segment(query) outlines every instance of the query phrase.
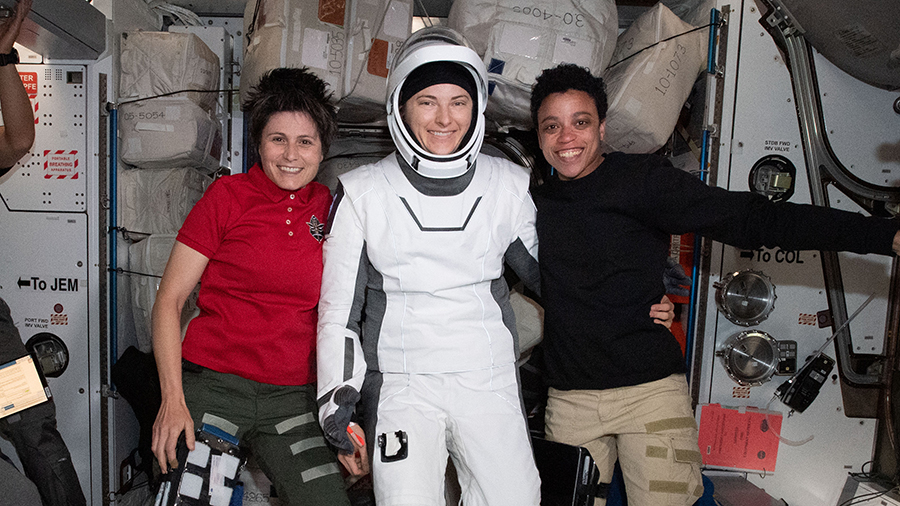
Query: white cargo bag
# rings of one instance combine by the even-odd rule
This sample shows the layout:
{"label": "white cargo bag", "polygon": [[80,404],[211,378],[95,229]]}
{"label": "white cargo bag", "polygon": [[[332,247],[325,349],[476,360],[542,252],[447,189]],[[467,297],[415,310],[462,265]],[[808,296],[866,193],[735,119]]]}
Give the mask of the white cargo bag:
{"label": "white cargo bag", "polygon": [[386,114],[385,102],[388,70],[400,46],[411,33],[413,10],[413,0],[348,0],[349,15],[346,30],[348,45],[344,90],[339,111],[339,121],[358,123],[371,123],[384,118]]}
{"label": "white cargo bag", "polygon": [[155,170],[126,170],[121,172],[118,179],[120,216],[119,225],[129,231],[144,234],[172,234],[178,232],[191,209],[200,198],[208,185],[212,182],[211,178],[192,168],[176,168]]}
{"label": "white cargo bag", "polygon": [[220,122],[208,112],[186,98],[161,98],[119,105],[119,127],[121,158],[125,163],[146,169],[160,169],[182,167],[193,167],[213,171],[218,169],[222,146]]}
{"label": "white cargo bag", "polygon": [[530,92],[536,78],[544,69],[553,67],[560,63],[571,63],[589,68],[595,75],[601,75],[611,59],[618,30],[618,15],[614,0],[551,0],[535,3],[524,3],[517,0],[457,0],[453,3],[448,20],[449,26],[463,34],[484,59],[490,81],[487,117],[492,127],[502,129],[509,127],[530,128]]}
{"label": "white cargo bag", "polygon": [[345,0],[247,0],[244,14],[243,63],[241,72],[240,89],[241,103],[245,102],[249,91],[267,71],[281,67],[297,68],[306,66],[328,84],[336,99],[342,97],[347,45],[344,29],[346,5]]}
{"label": "white cargo bag", "polygon": [[[143,31],[124,32],[121,37],[121,47],[120,100],[150,97],[187,89],[218,90],[220,70],[219,57],[195,34]],[[213,110],[218,97],[218,93],[188,92],[174,96],[179,97],[187,97],[207,110]]]}
{"label": "white cargo bag", "polygon": [[[637,18],[634,22],[618,39],[611,67],[603,74],[607,90],[609,107],[606,123],[606,143],[611,150],[629,153],[653,153],[663,146],[673,131],[682,108],[699,74],[705,68],[708,29],[687,33],[695,28],[681,20],[662,4],[658,4]],[[657,42],[679,34],[685,34],[652,47]]]}
{"label": "white cargo bag", "polygon": [[[152,351],[151,317],[152,311],[160,281],[176,238],[176,234],[161,234],[150,236],[140,242],[134,243],[128,247],[129,263],[129,270],[137,274],[131,274],[132,308],[138,349],[143,352],[148,353]],[[182,339],[191,319],[199,313],[196,303],[199,288],[196,288],[188,298],[182,311],[181,320]]]}

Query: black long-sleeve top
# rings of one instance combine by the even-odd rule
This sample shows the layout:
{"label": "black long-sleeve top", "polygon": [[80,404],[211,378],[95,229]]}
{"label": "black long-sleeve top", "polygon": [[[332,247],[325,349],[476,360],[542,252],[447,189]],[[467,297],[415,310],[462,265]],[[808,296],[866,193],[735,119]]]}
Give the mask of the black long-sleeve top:
{"label": "black long-sleeve top", "polygon": [[595,171],[580,179],[565,182],[553,177],[535,190],[542,298],[545,311],[544,342],[548,384],[557,389],[604,389],[642,384],[685,371],[681,350],[672,333],[649,318],[649,308],[664,295],[663,276],[671,235],[693,232],[741,248],[778,247],[794,250],[823,250],[891,254],[892,240],[898,229],[896,222],[812,205],[770,202],[767,198],[748,192],[731,192],[704,184],[693,176],[673,167],[666,158],[652,155],[631,155],[617,152],[609,154]]}

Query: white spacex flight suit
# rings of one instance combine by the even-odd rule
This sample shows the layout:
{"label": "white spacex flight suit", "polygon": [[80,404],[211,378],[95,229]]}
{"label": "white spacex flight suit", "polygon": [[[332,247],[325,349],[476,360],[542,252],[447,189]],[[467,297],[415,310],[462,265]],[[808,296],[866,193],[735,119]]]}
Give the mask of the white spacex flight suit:
{"label": "white spacex flight suit", "polygon": [[[378,504],[443,504],[444,472],[449,451],[457,467],[465,506],[536,506],[539,502],[539,478],[534,464],[518,386],[515,324],[502,271],[505,259],[531,288],[538,284],[535,208],[529,193],[529,171],[504,159],[479,154],[470,182],[455,195],[429,196],[417,189],[400,167],[395,153],[379,162],[364,166],[340,177],[343,190],[336,197],[324,246],[324,270],[318,322],[318,385],[321,422],[339,408],[331,395],[346,384],[363,393],[362,408]],[[408,436],[408,457],[385,463],[377,436],[403,430]]]}

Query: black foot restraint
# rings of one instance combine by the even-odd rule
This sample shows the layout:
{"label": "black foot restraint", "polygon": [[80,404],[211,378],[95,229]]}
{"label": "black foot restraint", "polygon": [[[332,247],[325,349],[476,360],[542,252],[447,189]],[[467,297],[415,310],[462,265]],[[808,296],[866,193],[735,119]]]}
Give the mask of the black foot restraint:
{"label": "black foot restraint", "polygon": [[170,467],[159,489],[154,506],[175,506],[179,505],[192,506],[206,505],[215,506],[229,506],[233,494],[243,495],[243,486],[238,480],[245,461],[236,438],[216,427],[205,424],[196,434],[194,451],[188,451],[183,433],[179,439],[176,448],[178,467],[174,469]]}

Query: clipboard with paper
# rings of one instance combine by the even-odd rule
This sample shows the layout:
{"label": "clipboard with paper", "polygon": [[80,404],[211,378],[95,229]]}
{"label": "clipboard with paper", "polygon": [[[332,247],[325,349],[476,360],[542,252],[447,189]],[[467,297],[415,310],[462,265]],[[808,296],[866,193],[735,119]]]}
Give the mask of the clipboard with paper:
{"label": "clipboard with paper", "polygon": [[44,376],[37,363],[31,355],[25,355],[14,360],[0,365],[0,419],[9,416],[29,408],[49,401],[52,396]]}

